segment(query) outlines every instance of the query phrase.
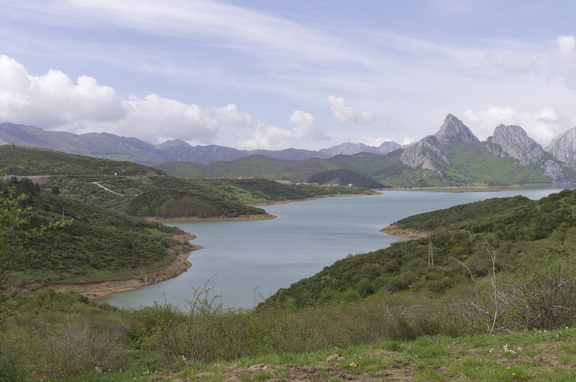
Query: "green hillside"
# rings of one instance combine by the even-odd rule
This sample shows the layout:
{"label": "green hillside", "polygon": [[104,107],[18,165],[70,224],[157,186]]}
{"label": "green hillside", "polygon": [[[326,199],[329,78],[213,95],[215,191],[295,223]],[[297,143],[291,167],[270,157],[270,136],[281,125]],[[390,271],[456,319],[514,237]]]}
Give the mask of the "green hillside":
{"label": "green hillside", "polygon": [[260,177],[272,180],[286,179],[295,182],[304,182],[311,176],[319,172],[338,169],[338,167],[318,158],[313,158],[301,161],[295,160],[283,160],[270,158],[258,155],[256,156],[243,157],[233,161],[221,161],[203,165],[198,163],[182,162],[173,162],[157,165],[156,168],[160,169],[171,175],[179,177],[190,178],[221,177]]}
{"label": "green hillside", "polygon": [[[1,182],[0,187],[3,191],[2,198],[6,198],[13,189],[16,195],[25,194],[26,198],[20,202],[28,222],[14,232],[2,231],[2,242],[11,246],[22,246],[27,253],[16,261],[11,260],[11,264],[8,283],[23,283],[86,282],[100,280],[129,278],[141,272],[161,268],[171,262],[176,255],[167,248],[174,242],[168,237],[185,233],[177,228],[149,222],[105,209],[94,204],[77,201],[42,189],[27,179],[20,180],[14,179]],[[27,235],[33,230],[63,220],[70,223],[56,229],[49,229],[39,235]]]}
{"label": "green hillside", "polygon": [[375,189],[384,188],[383,185],[369,178],[350,170],[338,169],[339,170],[334,170],[317,173],[309,177],[307,181],[308,183],[329,184],[349,184],[358,187],[370,188]]}
{"label": "green hillside", "polygon": [[453,183],[463,185],[468,183],[477,184],[500,185],[515,184],[538,183],[549,183],[550,179],[543,175],[538,163],[525,166],[521,165],[515,160],[507,160],[497,156],[491,155],[485,145],[481,143],[460,143],[452,146],[452,155],[450,158],[452,165],[447,172],[447,176]]}

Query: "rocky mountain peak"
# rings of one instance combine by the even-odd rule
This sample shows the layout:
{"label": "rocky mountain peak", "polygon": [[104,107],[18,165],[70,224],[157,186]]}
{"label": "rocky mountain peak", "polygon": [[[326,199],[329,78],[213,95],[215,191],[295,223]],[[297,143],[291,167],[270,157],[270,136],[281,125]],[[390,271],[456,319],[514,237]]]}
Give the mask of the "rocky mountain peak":
{"label": "rocky mountain peak", "polygon": [[555,138],[546,148],[548,152],[559,160],[572,166],[576,165],[576,126]]}
{"label": "rocky mountain peak", "polygon": [[475,142],[479,142],[478,138],[474,135],[468,127],[463,124],[458,118],[451,114],[448,114],[444,121],[444,122],[440,129],[435,135],[439,142],[443,144],[450,144],[459,142],[470,143]]}
{"label": "rocky mountain peak", "polygon": [[531,164],[537,161],[543,156],[545,152],[541,146],[527,135],[524,129],[516,125],[505,125],[501,124],[495,128],[494,135],[487,139],[487,144],[488,148],[493,154],[505,157],[518,159],[521,165],[526,165]]}
{"label": "rocky mountain peak", "polygon": [[505,125],[501,124],[494,130],[494,135],[488,138],[486,142],[486,146],[491,153],[506,158],[513,158],[518,160],[521,165],[527,165],[535,163],[540,163],[540,168],[542,168],[544,175],[548,176],[556,183],[567,183],[569,178],[558,161],[547,153],[539,144],[528,136],[524,129],[516,125]]}
{"label": "rocky mountain peak", "polygon": [[[400,159],[403,164],[413,168],[419,167],[439,172],[443,172],[450,164],[450,145],[457,143],[472,143],[479,142],[478,138],[471,132],[471,130],[452,114],[448,114],[439,130],[436,134],[425,137],[416,144],[406,148],[401,154]],[[432,151],[436,155],[434,157],[430,154]]]}

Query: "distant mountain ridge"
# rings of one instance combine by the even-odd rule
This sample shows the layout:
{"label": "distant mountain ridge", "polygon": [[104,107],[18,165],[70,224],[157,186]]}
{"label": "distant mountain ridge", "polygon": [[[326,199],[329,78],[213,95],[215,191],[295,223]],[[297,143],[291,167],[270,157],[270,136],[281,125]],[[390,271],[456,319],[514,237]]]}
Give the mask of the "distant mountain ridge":
{"label": "distant mountain ridge", "polygon": [[494,134],[482,143],[463,122],[449,113],[437,132],[423,138],[415,144],[403,147],[394,142],[385,142],[377,148],[362,144],[346,143],[318,151],[291,149],[277,151],[261,150],[246,151],[215,145],[193,147],[184,141],[177,139],[155,145],[133,138],[120,137],[105,133],[93,133],[78,135],[69,133],[47,132],[39,128],[6,123],[0,124],[0,143],[14,143],[109,159],[119,159],[155,166],[170,174],[183,177],[211,177],[256,176],[290,180],[294,182],[343,181],[347,179],[372,180],[386,187],[398,187],[462,185],[495,185],[537,183],[566,184],[576,180],[576,128],[559,136],[545,149],[527,135],[519,125],[500,125],[495,128]]}
{"label": "distant mountain ridge", "polygon": [[262,155],[270,158],[286,160],[304,160],[312,158],[327,158],[341,154],[350,155],[365,151],[383,155],[402,146],[394,142],[385,142],[377,147],[368,146],[360,143],[346,143],[317,151],[292,148],[278,151],[268,150],[240,150],[228,147],[215,145],[199,146],[192,146],[180,139],[172,140],[156,145],[135,138],[123,137],[107,133],[96,133],[76,134],[65,132],[47,131],[34,126],[20,125],[5,122],[0,124],[0,144],[12,144],[42,148],[74,154],[90,156],[106,159],[125,160],[147,165],[154,165],[167,162],[179,161],[206,164],[219,161],[231,161],[244,157],[255,155]]}
{"label": "distant mountain ridge", "polygon": [[417,143],[403,150],[400,159],[403,164],[413,168],[427,169],[438,172],[445,176],[454,168],[455,153],[454,148],[458,145],[468,145],[468,152],[478,154],[477,163],[486,155],[479,152],[486,148],[490,154],[504,159],[515,161],[520,165],[529,167],[536,171],[541,171],[543,176],[547,177],[554,183],[567,183],[571,181],[567,163],[562,162],[546,151],[539,144],[529,137],[525,131],[519,126],[511,125],[506,126],[501,124],[495,128],[494,135],[490,137],[484,142],[480,142],[470,129],[454,116],[449,114],[437,133],[424,138]]}

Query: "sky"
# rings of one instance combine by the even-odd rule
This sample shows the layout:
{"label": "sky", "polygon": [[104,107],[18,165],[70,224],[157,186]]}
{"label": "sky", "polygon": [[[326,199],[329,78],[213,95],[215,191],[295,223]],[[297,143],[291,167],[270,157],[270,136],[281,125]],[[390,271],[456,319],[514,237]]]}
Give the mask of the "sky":
{"label": "sky", "polygon": [[438,131],[448,113],[460,118],[480,140],[485,140],[499,124],[521,126],[535,140],[545,147],[553,138],[576,126],[576,0],[535,1],[529,0],[201,0],[0,0],[0,121],[29,125],[49,130],[77,133],[104,132],[141,139],[154,144],[179,138],[193,145],[215,144],[243,149],[273,149],[297,148],[315,150],[347,142],[376,146],[387,140],[407,145]]}

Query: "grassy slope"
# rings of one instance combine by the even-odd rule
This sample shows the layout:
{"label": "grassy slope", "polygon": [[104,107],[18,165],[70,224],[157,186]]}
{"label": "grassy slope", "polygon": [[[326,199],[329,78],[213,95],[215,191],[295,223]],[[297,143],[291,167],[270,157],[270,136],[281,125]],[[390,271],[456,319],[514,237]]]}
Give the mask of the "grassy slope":
{"label": "grassy slope", "polygon": [[460,184],[467,184],[467,182],[474,184],[487,184],[491,183],[500,184],[550,183],[550,178],[542,175],[542,171],[536,164],[527,166],[523,166],[513,160],[509,160],[490,154],[485,145],[481,143],[470,143],[466,144],[459,144],[453,145],[451,158],[452,166],[447,173],[447,176]]}
{"label": "grassy slope", "polygon": [[136,176],[153,175],[160,175],[164,172],[154,168],[125,161],[114,161],[78,155],[68,154],[55,151],[24,146],[6,145],[0,146],[0,170],[4,173],[10,175],[102,175]]}

